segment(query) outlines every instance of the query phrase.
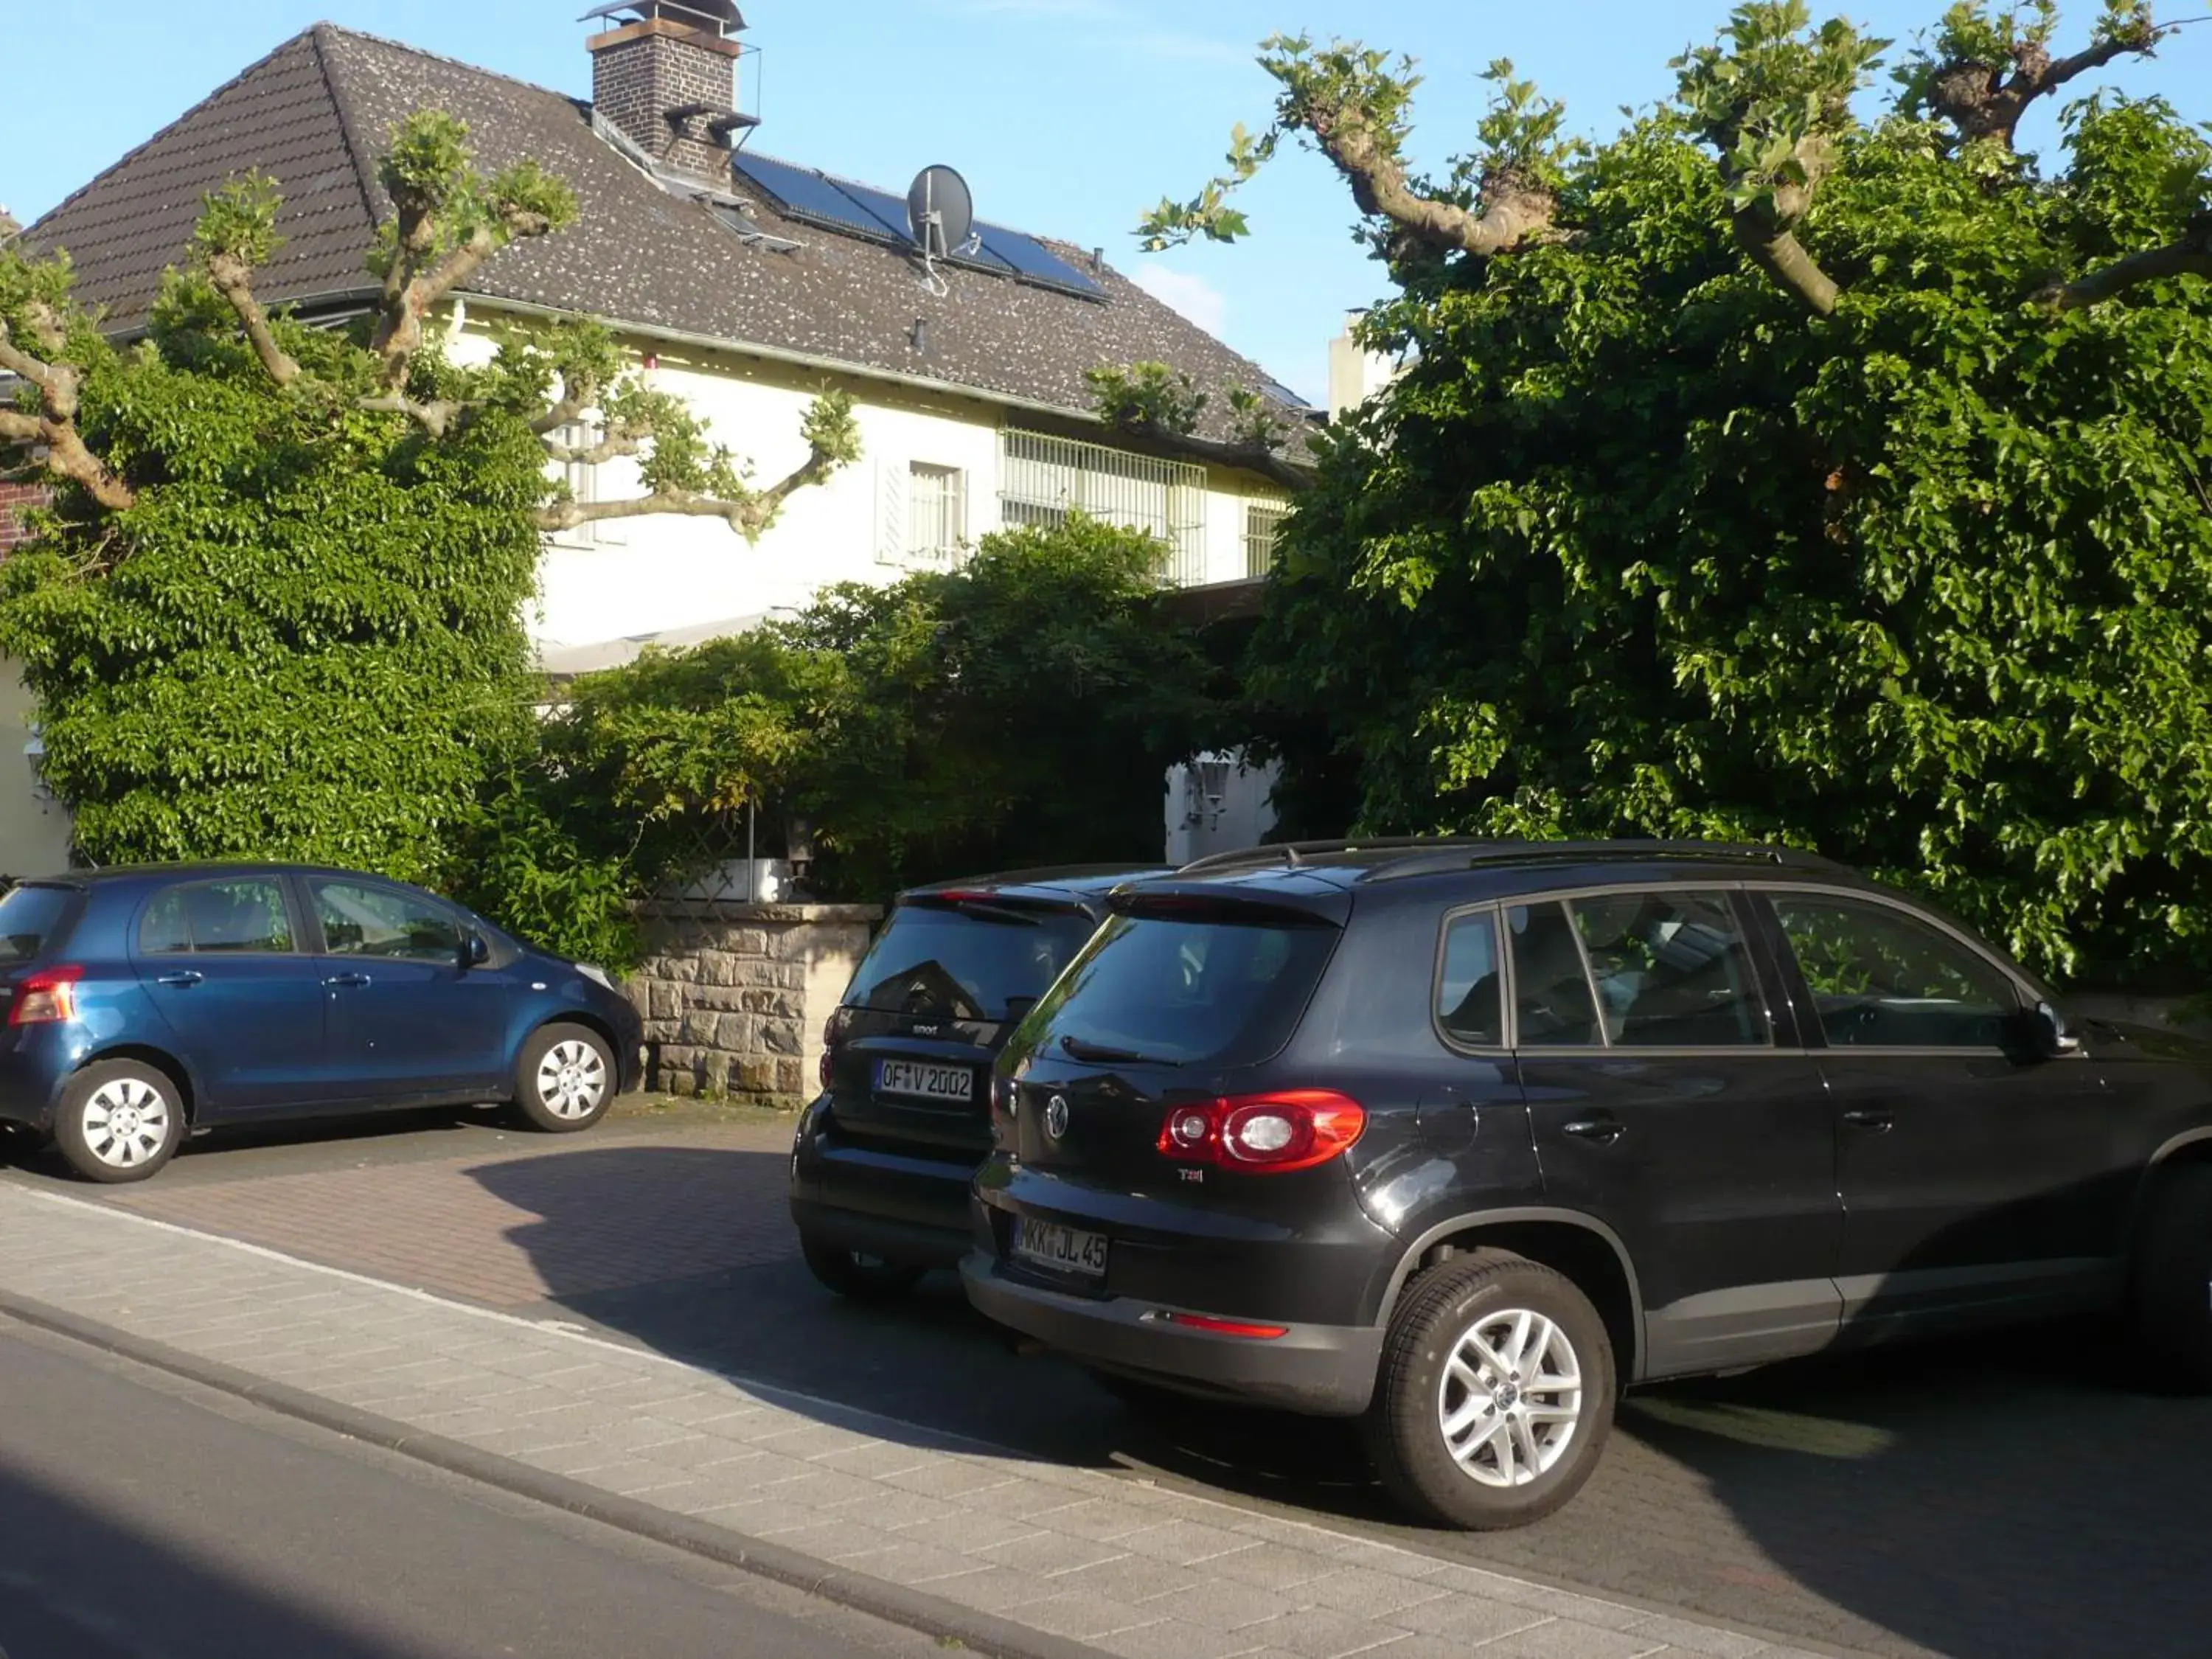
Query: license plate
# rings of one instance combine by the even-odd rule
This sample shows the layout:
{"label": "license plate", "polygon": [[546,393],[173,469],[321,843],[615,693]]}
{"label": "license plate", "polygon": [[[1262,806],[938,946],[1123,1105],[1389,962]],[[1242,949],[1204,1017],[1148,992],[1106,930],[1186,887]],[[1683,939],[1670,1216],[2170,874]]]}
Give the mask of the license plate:
{"label": "license plate", "polygon": [[1101,1278],[1106,1273],[1109,1243],[1108,1237],[1053,1224],[1018,1218],[1015,1220],[1011,1242],[1012,1253],[1027,1261],[1057,1271]]}
{"label": "license plate", "polygon": [[975,1097],[975,1067],[887,1059],[878,1063],[875,1083],[878,1091],[964,1105],[972,1103]]}

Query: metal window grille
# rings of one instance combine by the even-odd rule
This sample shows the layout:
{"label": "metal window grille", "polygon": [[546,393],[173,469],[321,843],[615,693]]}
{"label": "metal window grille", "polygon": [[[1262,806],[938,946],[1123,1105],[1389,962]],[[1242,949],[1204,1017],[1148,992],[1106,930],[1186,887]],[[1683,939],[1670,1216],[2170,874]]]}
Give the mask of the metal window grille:
{"label": "metal window grille", "polygon": [[906,553],[911,561],[945,563],[956,559],[966,538],[966,475],[959,469],[915,462],[910,465],[908,481],[908,509],[906,514]]}
{"label": "metal window grille", "polygon": [[1205,581],[1206,474],[1200,466],[1130,453],[1102,446],[1028,431],[1010,429],[1002,433],[1000,496],[1003,521],[1009,526],[1049,526],[1064,522],[1072,512],[1151,533],[1168,549],[1161,578],[1165,585],[1195,586]]}
{"label": "metal window grille", "polygon": [[1291,512],[1288,503],[1279,501],[1250,501],[1246,507],[1244,535],[1245,573],[1249,577],[1265,577],[1273,568],[1280,532]]}

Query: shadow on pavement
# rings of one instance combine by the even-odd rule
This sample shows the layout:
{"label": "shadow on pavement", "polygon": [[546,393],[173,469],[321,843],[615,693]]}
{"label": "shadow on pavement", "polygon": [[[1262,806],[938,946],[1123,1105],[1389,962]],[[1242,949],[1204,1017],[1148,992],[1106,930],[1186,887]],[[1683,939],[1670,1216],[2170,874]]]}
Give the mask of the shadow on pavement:
{"label": "shadow on pavement", "polygon": [[0,1559],[0,1652],[9,1659],[134,1659],[149,1653],[179,1659],[405,1659],[401,1649],[341,1629],[234,1575],[18,1473],[0,1468],[0,1538],[7,1540],[4,1561]]}
{"label": "shadow on pavement", "polygon": [[[782,1222],[783,1159],[769,1153],[638,1146],[485,1164],[472,1178],[533,1219],[514,1230],[562,1308],[673,1357],[941,1433],[967,1435],[1031,1457],[1140,1471],[1252,1506],[1322,1516],[1429,1553],[1808,1640],[1875,1652],[1967,1659],[2204,1659],[2212,1653],[2212,1538],[2201,1520],[2212,1481],[2212,1402],[2142,1392],[2122,1340],[2089,1324],[1787,1365],[1632,1395],[1598,1474],[1577,1501],[1541,1525],[1510,1534],[1468,1535],[1403,1525],[1368,1478],[1351,1426],[1194,1404],[1131,1410],[1067,1360],[1016,1353],[940,1274],[902,1304],[874,1309],[842,1302],[819,1288],[796,1259],[705,1274],[687,1264],[678,1216],[719,1210],[732,1225]],[[625,1288],[601,1289],[585,1264],[625,1215],[658,1255]]]}

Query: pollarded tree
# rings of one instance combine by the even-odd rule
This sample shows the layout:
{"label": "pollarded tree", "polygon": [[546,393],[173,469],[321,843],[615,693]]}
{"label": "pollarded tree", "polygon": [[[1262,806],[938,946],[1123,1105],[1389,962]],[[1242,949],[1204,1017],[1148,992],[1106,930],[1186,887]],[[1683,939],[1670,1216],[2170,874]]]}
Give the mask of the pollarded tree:
{"label": "pollarded tree", "polygon": [[[530,735],[532,693],[523,624],[544,531],[636,514],[711,516],[757,541],[791,496],[858,457],[850,400],[825,393],[805,418],[808,459],[780,482],[757,488],[684,403],[631,374],[610,330],[580,318],[507,339],[488,366],[465,369],[446,360],[433,319],[452,294],[511,242],[556,234],[576,212],[568,188],[526,161],[488,179],[474,169],[463,124],[427,111],[396,129],[380,176],[395,207],[371,264],[384,285],[375,314],[351,332],[314,329],[263,307],[253,282],[276,247],[277,192],[264,178],[243,177],[209,198],[185,264],[171,272],[143,343],[120,348],[72,300],[66,255],[36,259],[0,245],[0,467],[53,482],[55,501],[0,576],[0,647],[21,659],[40,710],[47,780],[74,810],[77,848],[92,860],[258,854],[319,859],[434,877],[483,777]],[[645,490],[635,500],[577,503],[549,480],[548,461],[636,459]],[[580,448],[555,435],[581,422],[596,434]]]}
{"label": "pollarded tree", "polygon": [[[1877,112],[1867,91],[1886,48],[1840,21],[1815,26],[1799,0],[1739,5],[1715,44],[1677,60],[1674,95],[1601,143],[1567,138],[1562,112],[1500,64],[1474,152],[1425,179],[1407,161],[1411,65],[1358,46],[1277,39],[1261,59],[1283,88],[1271,129],[1237,138],[1229,173],[1144,226],[1152,243],[1243,233],[1231,192],[1291,138],[1319,149],[1346,179],[1396,291],[1367,321],[1369,343],[1408,360],[1402,379],[1340,431],[1291,524],[1252,664],[1256,684],[1312,735],[1287,744],[1288,800],[1312,826],[1776,838],[1815,847],[1931,890],[2047,968],[2092,974],[2212,963],[2212,146],[2166,102],[2084,90],[2087,76],[2172,42],[2146,3],[2111,0],[2078,50],[2061,54],[2054,8],[1954,4],[1895,72],[1900,95]],[[2059,151],[2045,163],[2016,148],[2022,114],[2065,92]]]}

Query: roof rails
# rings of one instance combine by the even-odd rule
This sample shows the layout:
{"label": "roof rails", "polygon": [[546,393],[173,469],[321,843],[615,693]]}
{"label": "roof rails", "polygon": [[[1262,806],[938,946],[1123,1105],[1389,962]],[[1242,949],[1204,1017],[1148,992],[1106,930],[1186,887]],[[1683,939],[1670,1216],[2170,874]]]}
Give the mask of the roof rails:
{"label": "roof rails", "polygon": [[1654,839],[1562,842],[1504,841],[1427,836],[1395,836],[1279,843],[1214,855],[1182,867],[1178,875],[1279,866],[1297,867],[1315,858],[1377,851],[1407,854],[1374,873],[1371,879],[1386,880],[1497,865],[1569,862],[1650,862],[1676,860],[1829,869],[1844,867],[1818,854],[1779,846]]}
{"label": "roof rails", "polygon": [[1498,844],[1471,838],[1399,836],[1271,843],[1212,855],[1180,867],[1178,875],[1247,867],[1262,868],[1279,864],[1296,868],[1314,857],[1370,851],[1445,849],[1456,847],[1474,849]]}

